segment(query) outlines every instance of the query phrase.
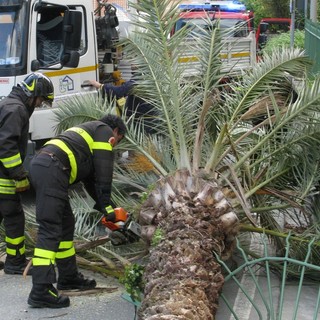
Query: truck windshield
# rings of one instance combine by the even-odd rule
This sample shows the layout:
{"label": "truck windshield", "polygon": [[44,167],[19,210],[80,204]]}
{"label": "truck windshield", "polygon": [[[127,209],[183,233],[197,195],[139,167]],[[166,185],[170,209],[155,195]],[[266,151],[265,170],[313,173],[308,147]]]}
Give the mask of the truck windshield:
{"label": "truck windshield", "polygon": [[[21,65],[22,61],[22,55],[23,41],[24,33],[23,28],[26,16],[25,17],[26,12],[25,7],[19,4],[15,4],[11,5],[9,0],[9,5],[0,5],[0,68],[4,67]],[[12,2],[18,2],[17,0]],[[28,30],[25,27],[24,30]]]}

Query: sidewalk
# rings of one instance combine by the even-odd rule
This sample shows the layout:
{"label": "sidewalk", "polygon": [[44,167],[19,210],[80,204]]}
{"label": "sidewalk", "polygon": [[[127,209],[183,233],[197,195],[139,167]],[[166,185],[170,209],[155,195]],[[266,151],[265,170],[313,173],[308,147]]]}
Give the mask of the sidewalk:
{"label": "sidewalk", "polygon": [[[254,254],[249,257],[242,248],[238,246],[234,253],[233,258],[229,261],[229,265],[225,264],[223,268],[226,281],[223,288],[216,320],[315,320],[320,319],[319,304],[320,306],[320,285],[318,281],[312,281],[307,275],[320,273],[320,266],[308,263],[309,259],[300,257],[300,261],[289,257],[289,253],[291,249],[289,238],[287,236],[285,247],[285,253],[277,257],[274,246],[270,246],[268,239],[265,235],[254,234],[249,237],[242,238],[242,244],[252,253],[256,253],[258,258],[254,258]],[[295,272],[295,278],[288,276],[289,265]],[[307,257],[311,255],[310,246],[306,256]],[[273,264],[278,266],[278,268],[273,268]]]}
{"label": "sidewalk", "polygon": [[32,286],[30,275],[25,279],[19,275],[6,275],[1,269],[0,274],[0,320],[35,320],[50,319],[73,320],[87,320],[91,319],[98,320],[134,320],[135,314],[134,305],[121,298],[121,294],[125,292],[123,286],[115,279],[96,274],[86,270],[81,270],[85,275],[96,278],[98,287],[108,287],[113,292],[107,292],[74,296],[70,296],[71,303],[69,308],[55,309],[43,308],[45,309],[31,308],[27,303],[27,299]]}
{"label": "sidewalk", "polygon": [[[288,280],[283,291],[283,297],[281,294],[281,280],[278,276],[272,275],[269,288],[268,284],[268,280],[265,273],[262,272],[256,276],[258,281],[255,285],[253,278],[247,273],[238,279],[244,291],[241,290],[234,280],[225,283],[223,290],[223,294],[237,316],[239,320],[271,320],[275,319],[280,320],[313,320],[320,319],[320,311],[315,317],[316,305],[320,287],[318,282],[305,280],[299,292],[299,280]],[[220,297],[219,309],[215,320],[235,320],[236,318],[232,315],[225,302]],[[249,300],[246,294],[251,298]]]}

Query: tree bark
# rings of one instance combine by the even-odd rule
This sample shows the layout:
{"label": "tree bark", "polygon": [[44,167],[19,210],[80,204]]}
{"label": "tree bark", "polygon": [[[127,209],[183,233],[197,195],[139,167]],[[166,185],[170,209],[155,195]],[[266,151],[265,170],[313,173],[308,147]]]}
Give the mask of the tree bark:
{"label": "tree bark", "polygon": [[158,245],[151,248],[149,262],[146,267],[144,277],[145,284],[144,297],[139,313],[139,319],[143,320],[166,319],[188,319],[197,320],[214,319],[218,306],[218,300],[224,281],[220,266],[215,257],[214,252],[220,256],[226,258],[230,256],[234,247],[234,238],[238,230],[238,220],[217,184],[200,176],[191,176],[188,171],[179,171],[175,175],[159,181],[158,187],[155,192],[162,195],[161,200],[155,203],[154,199],[159,197],[150,196],[150,201],[146,201],[141,211],[141,221],[146,221],[143,211],[150,217],[152,209],[156,213],[152,224],[162,231],[163,237]]}

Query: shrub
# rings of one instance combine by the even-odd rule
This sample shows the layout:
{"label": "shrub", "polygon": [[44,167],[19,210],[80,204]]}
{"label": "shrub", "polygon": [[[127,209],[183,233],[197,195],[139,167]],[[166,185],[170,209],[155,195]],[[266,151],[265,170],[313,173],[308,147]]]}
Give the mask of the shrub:
{"label": "shrub", "polygon": [[[278,35],[273,37],[269,40],[267,42],[265,46],[262,51],[263,54],[272,54],[275,48],[283,47],[284,48],[290,48],[291,39],[290,38],[290,32],[285,32],[287,33],[282,33]],[[302,30],[296,30],[294,34],[294,47],[297,48],[304,48],[305,34],[306,33]]]}

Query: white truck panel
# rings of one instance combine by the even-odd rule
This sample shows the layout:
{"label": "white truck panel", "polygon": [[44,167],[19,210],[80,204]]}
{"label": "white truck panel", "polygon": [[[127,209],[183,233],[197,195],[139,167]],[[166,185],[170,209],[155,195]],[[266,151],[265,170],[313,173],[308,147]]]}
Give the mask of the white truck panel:
{"label": "white truck panel", "polygon": [[[79,94],[96,93],[96,90],[92,87],[85,87],[81,86],[88,80],[99,80],[99,66],[93,5],[90,1],[84,0],[71,1],[59,0],[54,0],[53,5],[71,6],[74,5],[73,9],[81,11],[83,16],[82,23],[81,41],[83,46],[80,56],[78,67],[74,68],[65,67],[59,68],[60,64],[50,66],[36,71],[47,75],[52,80],[54,87],[54,100],[52,108],[36,108],[30,120],[30,134],[31,140],[39,140],[52,138],[55,134],[54,128],[56,124],[54,120],[53,110],[58,106],[59,101],[70,99],[75,95]],[[31,67],[31,62],[37,59],[37,26],[38,12],[34,10],[35,6],[40,1],[36,0],[29,0],[30,7],[28,12],[29,18],[29,24],[24,27],[28,35],[28,45],[26,61],[27,61],[25,74],[19,75],[2,76],[0,70],[0,97],[8,96],[13,86],[16,85],[25,78],[28,73],[32,72]]]}
{"label": "white truck panel", "polygon": [[[256,62],[256,54],[255,33],[251,31],[247,37],[230,37],[222,39],[222,47],[220,55],[222,65],[221,68],[222,73],[231,74],[237,74],[252,68]],[[203,74],[203,70],[201,70],[201,66],[197,52],[196,42],[192,39],[188,39],[179,49],[179,54],[178,61],[183,67],[183,72],[186,77],[190,77]]]}

